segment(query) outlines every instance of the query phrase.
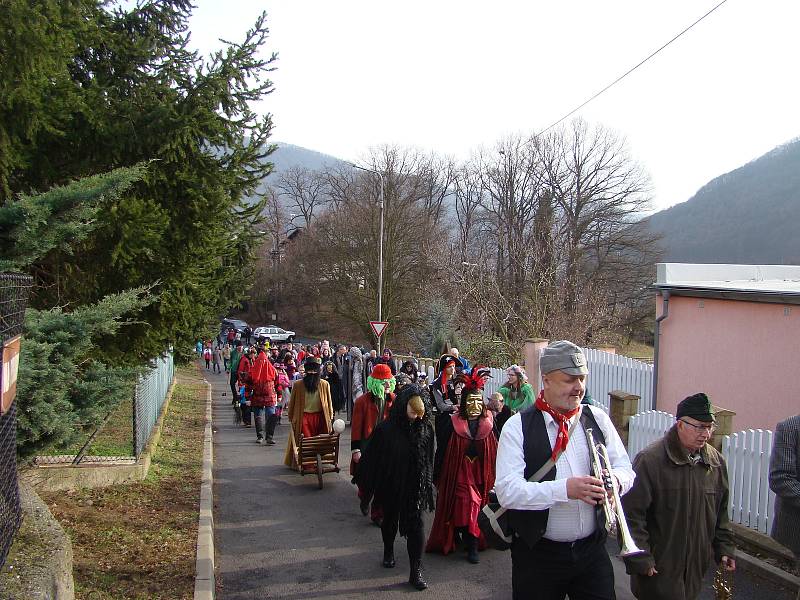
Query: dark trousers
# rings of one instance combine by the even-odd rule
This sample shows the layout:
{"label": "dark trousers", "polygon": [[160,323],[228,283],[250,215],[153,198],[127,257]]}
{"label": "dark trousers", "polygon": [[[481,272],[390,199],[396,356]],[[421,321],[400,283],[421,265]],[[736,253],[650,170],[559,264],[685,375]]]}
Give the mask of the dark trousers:
{"label": "dark trousers", "polygon": [[531,549],[519,538],[515,538],[511,549],[512,565],[513,600],[564,600],[568,594],[570,600],[615,600],[613,567],[605,547],[605,536],[596,534],[572,543],[553,542],[543,538]]}
{"label": "dark trousers", "polygon": [[[407,550],[410,562],[412,566],[417,562],[421,560],[424,544],[424,528],[422,518],[420,515],[414,522],[410,523],[406,536],[407,540]],[[384,548],[392,548],[398,531],[399,517],[399,512],[387,512],[384,507],[384,514],[381,529],[384,546]]]}

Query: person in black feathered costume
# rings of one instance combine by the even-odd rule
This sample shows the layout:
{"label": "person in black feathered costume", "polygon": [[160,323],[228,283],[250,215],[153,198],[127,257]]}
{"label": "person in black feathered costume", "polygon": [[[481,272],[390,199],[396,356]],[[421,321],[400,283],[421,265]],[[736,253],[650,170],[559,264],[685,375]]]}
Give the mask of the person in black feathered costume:
{"label": "person in black feathered costume", "polygon": [[394,542],[399,527],[400,535],[407,538],[407,548],[410,564],[409,582],[418,590],[426,589],[421,560],[424,542],[423,512],[434,510],[433,491],[433,464],[434,434],[430,418],[431,408],[427,396],[419,386],[407,385],[395,398],[388,418],[379,424],[373,432],[362,455],[356,475],[356,481],[368,497],[374,496],[383,506],[384,516],[381,528],[384,547],[383,567],[390,568],[395,567]]}

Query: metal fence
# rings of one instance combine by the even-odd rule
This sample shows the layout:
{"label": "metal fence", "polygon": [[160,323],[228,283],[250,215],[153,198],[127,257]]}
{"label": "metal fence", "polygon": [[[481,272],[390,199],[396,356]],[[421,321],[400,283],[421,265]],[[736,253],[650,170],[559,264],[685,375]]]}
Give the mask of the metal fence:
{"label": "metal fence", "polygon": [[135,397],[133,405],[134,452],[137,459],[145,448],[160,414],[174,375],[173,352],[169,352],[154,360],[154,367],[148,372],[140,377],[135,390]]}
{"label": "metal fence", "polygon": [[[21,521],[21,515],[16,464],[16,402],[12,400],[8,406],[3,406],[0,415],[0,567],[4,563]],[[2,339],[3,354],[10,350],[6,348],[7,344],[22,334],[24,315],[28,297],[32,284],[32,278],[21,274],[0,273],[0,335]],[[3,357],[2,375],[0,379],[2,394],[7,402],[17,383],[11,379],[16,375],[8,355]],[[19,360],[17,355],[13,360]]]}

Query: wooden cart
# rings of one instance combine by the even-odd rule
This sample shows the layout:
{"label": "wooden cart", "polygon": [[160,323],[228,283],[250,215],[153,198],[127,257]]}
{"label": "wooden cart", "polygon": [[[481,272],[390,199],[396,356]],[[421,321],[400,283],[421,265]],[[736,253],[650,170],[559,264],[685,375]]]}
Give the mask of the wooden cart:
{"label": "wooden cart", "polygon": [[[301,433],[298,437],[299,441],[298,445],[292,444],[296,464],[301,475],[308,473],[316,473],[318,481],[318,488],[323,489],[323,473],[340,472],[338,465],[339,443],[339,434],[333,432],[329,434],[322,434],[310,437],[304,437]],[[291,440],[295,439],[292,431],[290,431]]]}

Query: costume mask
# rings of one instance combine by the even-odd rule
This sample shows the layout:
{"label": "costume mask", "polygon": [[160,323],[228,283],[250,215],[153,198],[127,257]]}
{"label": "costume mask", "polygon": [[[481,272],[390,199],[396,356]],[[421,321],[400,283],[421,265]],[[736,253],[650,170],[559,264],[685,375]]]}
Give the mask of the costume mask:
{"label": "costume mask", "polygon": [[425,413],[425,409],[424,404],[420,396],[412,396],[409,400],[408,405],[410,409],[410,412],[413,412],[417,418],[422,418]]}
{"label": "costume mask", "polygon": [[482,395],[479,391],[468,395],[466,401],[466,410],[468,418],[472,419],[480,417],[484,411],[484,403]]}

